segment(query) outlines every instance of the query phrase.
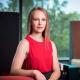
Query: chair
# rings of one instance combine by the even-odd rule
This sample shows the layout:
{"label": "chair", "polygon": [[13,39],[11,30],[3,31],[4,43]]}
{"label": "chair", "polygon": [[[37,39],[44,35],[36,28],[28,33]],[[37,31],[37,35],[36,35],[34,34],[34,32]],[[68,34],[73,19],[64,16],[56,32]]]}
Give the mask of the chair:
{"label": "chair", "polygon": [[0,80],[34,80],[34,79],[30,77],[20,76],[12,76],[8,75],[10,76],[0,76]]}
{"label": "chair", "polygon": [[19,38],[20,34],[19,29],[20,31],[19,26],[19,13],[13,12],[14,13],[10,12],[0,12],[0,80],[34,80],[30,77],[18,76],[13,76],[9,75],[11,65],[14,54],[16,49],[19,42]]}

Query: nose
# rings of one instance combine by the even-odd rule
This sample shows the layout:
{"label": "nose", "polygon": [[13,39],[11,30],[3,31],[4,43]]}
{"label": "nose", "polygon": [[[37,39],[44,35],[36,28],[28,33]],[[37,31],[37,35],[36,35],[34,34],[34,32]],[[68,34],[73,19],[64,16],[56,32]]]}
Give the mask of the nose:
{"label": "nose", "polygon": [[42,24],[42,20],[40,18],[39,23],[40,24]]}

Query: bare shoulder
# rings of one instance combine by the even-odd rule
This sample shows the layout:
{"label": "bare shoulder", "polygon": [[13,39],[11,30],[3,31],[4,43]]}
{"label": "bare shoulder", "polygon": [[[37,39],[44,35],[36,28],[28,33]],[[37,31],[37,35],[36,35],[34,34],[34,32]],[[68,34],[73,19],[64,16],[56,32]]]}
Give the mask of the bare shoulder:
{"label": "bare shoulder", "polygon": [[24,39],[20,41],[19,44],[26,45],[28,46],[29,45],[29,41],[25,39]]}
{"label": "bare shoulder", "polygon": [[56,47],[55,42],[51,40],[50,39],[52,46],[52,47]]}
{"label": "bare shoulder", "polygon": [[19,42],[18,49],[25,50],[27,50],[27,54],[29,51],[29,41],[25,39],[23,39]]}

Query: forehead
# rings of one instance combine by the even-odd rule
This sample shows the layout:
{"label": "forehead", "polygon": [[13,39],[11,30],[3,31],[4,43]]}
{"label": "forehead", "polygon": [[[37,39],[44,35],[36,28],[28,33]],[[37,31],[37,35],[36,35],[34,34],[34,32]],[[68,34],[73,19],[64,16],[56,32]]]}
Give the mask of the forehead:
{"label": "forehead", "polygon": [[32,14],[33,18],[35,16],[39,16],[46,17],[46,13],[43,11],[39,10],[35,10]]}

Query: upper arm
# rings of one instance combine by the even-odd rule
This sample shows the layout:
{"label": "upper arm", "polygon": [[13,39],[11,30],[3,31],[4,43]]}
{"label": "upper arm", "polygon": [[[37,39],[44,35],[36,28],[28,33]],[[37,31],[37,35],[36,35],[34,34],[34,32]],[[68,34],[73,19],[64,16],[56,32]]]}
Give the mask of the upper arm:
{"label": "upper arm", "polygon": [[53,51],[52,53],[53,59],[53,70],[60,70],[59,65],[57,53],[57,49],[55,44],[52,40],[51,42]]}
{"label": "upper arm", "polygon": [[27,40],[23,39],[22,42],[21,40],[16,50],[15,56],[14,57],[12,63],[11,69],[20,69],[22,66],[24,60],[26,56],[29,51],[29,42]]}

